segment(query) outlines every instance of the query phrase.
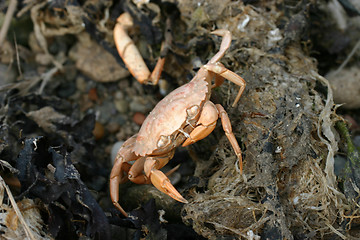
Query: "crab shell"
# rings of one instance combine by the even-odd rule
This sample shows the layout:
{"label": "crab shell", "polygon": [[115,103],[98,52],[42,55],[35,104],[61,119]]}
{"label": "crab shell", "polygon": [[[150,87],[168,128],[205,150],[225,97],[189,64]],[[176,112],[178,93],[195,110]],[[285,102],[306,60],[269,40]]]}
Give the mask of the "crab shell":
{"label": "crab shell", "polygon": [[[135,145],[133,149],[135,154],[139,156],[145,156],[164,153],[181,144],[186,138],[183,133],[178,136],[178,132],[184,132],[184,128],[189,124],[187,121],[187,110],[193,106],[198,106],[201,113],[201,109],[205,100],[209,99],[211,91],[211,87],[207,78],[212,78],[213,76],[205,68],[200,68],[197,75],[188,83],[176,89],[160,101],[150,113],[144,122],[137,136]],[[159,149],[158,142],[161,136],[170,136],[171,143],[167,147],[166,149]]]}

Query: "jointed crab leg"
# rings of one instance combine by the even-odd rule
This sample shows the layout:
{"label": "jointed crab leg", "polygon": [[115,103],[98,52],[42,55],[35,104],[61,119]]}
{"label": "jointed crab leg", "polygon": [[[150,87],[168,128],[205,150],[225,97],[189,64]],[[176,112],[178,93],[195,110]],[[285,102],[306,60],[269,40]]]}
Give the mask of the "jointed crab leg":
{"label": "jointed crab leg", "polygon": [[115,162],[110,175],[110,196],[112,201],[115,206],[123,215],[127,217],[127,214],[118,202],[119,200],[119,184],[126,182],[128,179],[128,173],[132,166],[128,162],[139,159],[139,156],[137,156],[133,153],[132,148],[135,143],[137,135],[134,135],[126,141],[124,143],[120,149],[116,157]]}
{"label": "jointed crab leg", "polygon": [[191,136],[185,140],[182,146],[187,146],[200,140],[208,136],[214,129],[217,121],[219,117],[220,117],[224,131],[236,154],[239,160],[239,166],[241,174],[242,172],[242,159],[241,150],[235,137],[232,131],[231,123],[229,118],[224,108],[219,104],[214,105],[211,101],[207,101],[204,105],[199,119],[197,125],[189,135]]}
{"label": "jointed crab leg", "polygon": [[209,63],[203,66],[203,67],[209,71],[210,71],[219,75],[222,77],[227,79],[239,86],[240,86],[239,92],[238,93],[232,105],[232,107],[236,106],[236,105],[245,89],[246,84],[245,80],[235,73],[228,69],[223,66],[221,65],[223,64],[213,64]]}
{"label": "jointed crab leg", "polygon": [[145,162],[144,167],[145,174],[150,178],[151,182],[157,189],[171,197],[176,200],[184,203],[188,203],[188,201],[184,198],[181,195],[175,188],[171,183],[167,176],[162,172],[163,171],[158,170],[161,166],[162,164],[154,157],[148,157]]}
{"label": "jointed crab leg", "polygon": [[[113,203],[118,210],[126,217],[128,217],[128,215],[120,205],[118,202],[119,200],[119,184],[126,182],[128,180],[138,184],[149,184],[151,183],[161,191],[178,200],[186,201],[171,184],[167,177],[179,168],[177,166],[165,174],[157,169],[159,169],[166,165],[171,158],[172,160],[175,150],[175,149],[162,156],[152,157],[139,157],[132,154],[131,149],[136,140],[136,135],[134,135],[123,144],[117,155],[115,163],[110,175],[110,195]],[[137,160],[132,165],[127,162]],[[148,162],[154,160],[153,164],[149,164]],[[143,170],[147,173],[149,174],[143,174]],[[155,163],[157,168],[155,170]],[[123,175],[125,171],[126,175]]]}
{"label": "jointed crab leg", "polygon": [[218,29],[216,30],[211,32],[211,34],[217,35],[222,37],[222,40],[219,51],[212,57],[208,63],[209,64],[213,64],[218,62],[225,54],[225,53],[230,46],[231,44],[232,36],[231,38],[231,33],[227,30],[222,29]]}
{"label": "jointed crab leg", "polygon": [[242,174],[243,167],[242,164],[242,157],[241,148],[240,148],[236,139],[232,131],[231,123],[227,113],[223,107],[219,104],[216,104],[216,107],[219,113],[220,118],[222,123],[223,129],[227,137],[233,148],[235,153],[237,156],[239,160],[239,165],[240,173]]}
{"label": "jointed crab leg", "polygon": [[[137,184],[147,184],[151,183],[150,179],[143,172],[144,168],[145,168],[144,164],[145,164],[147,158],[146,157],[142,157],[135,161],[128,172],[128,179],[133,182]],[[159,169],[166,165],[170,159],[172,159],[174,155],[175,149],[174,150],[169,152],[164,155],[159,156],[155,156],[158,161],[158,169]],[[172,173],[177,169],[173,169],[166,173],[166,175],[170,175]]]}
{"label": "jointed crab leg", "polygon": [[232,107],[236,106],[236,105],[245,89],[246,84],[245,80],[235,73],[226,68],[220,63],[218,62],[224,55],[226,51],[230,46],[231,42],[231,33],[227,30],[222,29],[218,29],[210,33],[223,37],[220,47],[219,51],[213,56],[207,64],[203,66],[207,70],[217,74],[218,76],[215,77],[215,83],[213,87],[219,86],[223,83],[223,79],[221,78],[225,78],[238,85],[240,88],[236,98],[232,106]]}

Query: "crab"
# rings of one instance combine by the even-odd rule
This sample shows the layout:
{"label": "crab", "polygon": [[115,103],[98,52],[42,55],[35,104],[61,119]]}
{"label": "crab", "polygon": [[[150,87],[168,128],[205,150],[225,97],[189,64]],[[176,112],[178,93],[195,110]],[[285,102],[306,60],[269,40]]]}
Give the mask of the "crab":
{"label": "crab", "polygon": [[[240,76],[224,67],[219,61],[224,55],[231,43],[231,33],[227,30],[219,29],[210,33],[223,37],[219,51],[210,60],[207,64],[202,66],[192,80],[188,83],[174,90],[159,102],[146,118],[141,127],[138,133],[127,140],[118,151],[110,176],[110,193],[111,199],[114,205],[125,217],[129,216],[119,204],[119,184],[123,183],[129,180],[138,184],[148,184],[152,183],[157,189],[178,201],[184,203],[188,202],[175,188],[171,183],[167,176],[177,169],[176,168],[171,170],[166,174],[159,170],[166,165],[173,156],[176,148],[181,145],[184,147],[194,143],[208,136],[215,128],[217,120],[220,118],[225,133],[238,159],[240,172],[242,173],[242,154],[238,143],[233,133],[230,121],[227,113],[221,104],[215,104],[210,101],[210,97],[212,88],[219,86],[227,79],[241,87],[234,101],[233,106],[237,104],[245,88],[246,82]],[[131,160],[135,163],[130,164]]]}
{"label": "crab", "polygon": [[119,54],[129,71],[137,81],[138,81],[142,84],[146,84],[157,85],[165,63],[165,57],[168,51],[172,36],[171,37],[170,24],[170,19],[167,19],[166,23],[167,29],[165,32],[165,40],[162,45],[159,59],[158,59],[154,69],[151,74],[139,51],[135,44],[132,40],[128,35],[127,31],[134,26],[132,17],[129,13],[125,12],[117,18],[117,22],[113,30],[114,40],[117,50]]}

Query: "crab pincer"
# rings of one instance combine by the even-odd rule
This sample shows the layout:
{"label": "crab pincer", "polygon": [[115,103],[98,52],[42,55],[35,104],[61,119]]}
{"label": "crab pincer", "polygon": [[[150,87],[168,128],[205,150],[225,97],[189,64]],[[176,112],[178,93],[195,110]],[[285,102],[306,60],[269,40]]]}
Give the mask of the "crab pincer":
{"label": "crab pincer", "polygon": [[184,203],[188,203],[188,201],[184,198],[181,195],[171,183],[168,177],[161,171],[156,168],[158,164],[156,163],[158,163],[156,159],[148,158],[145,162],[144,167],[144,171],[147,177],[150,178],[151,182],[157,189],[171,197],[176,200]]}

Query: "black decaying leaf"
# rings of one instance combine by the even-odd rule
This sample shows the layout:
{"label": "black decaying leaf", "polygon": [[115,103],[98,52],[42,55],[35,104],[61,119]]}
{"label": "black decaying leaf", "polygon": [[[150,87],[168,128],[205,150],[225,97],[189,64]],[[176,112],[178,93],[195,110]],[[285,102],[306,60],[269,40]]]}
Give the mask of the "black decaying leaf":
{"label": "black decaying leaf", "polygon": [[80,179],[80,175],[72,163],[69,154],[64,147],[49,147],[45,137],[38,137],[25,140],[25,144],[17,160],[17,168],[19,171],[19,179],[21,183],[23,195],[32,198],[39,198],[47,205],[48,217],[48,225],[50,233],[55,237],[62,238],[66,237],[75,238],[76,236],[86,236],[97,239],[109,239],[109,223],[104,213],[87,188]]}

